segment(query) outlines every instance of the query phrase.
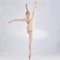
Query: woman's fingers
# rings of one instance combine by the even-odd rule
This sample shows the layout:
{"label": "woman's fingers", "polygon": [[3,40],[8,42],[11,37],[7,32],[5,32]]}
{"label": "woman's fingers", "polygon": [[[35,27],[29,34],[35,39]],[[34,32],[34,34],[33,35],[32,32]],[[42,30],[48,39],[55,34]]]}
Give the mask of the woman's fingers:
{"label": "woman's fingers", "polygon": [[12,23],[14,21],[9,21],[8,24]]}

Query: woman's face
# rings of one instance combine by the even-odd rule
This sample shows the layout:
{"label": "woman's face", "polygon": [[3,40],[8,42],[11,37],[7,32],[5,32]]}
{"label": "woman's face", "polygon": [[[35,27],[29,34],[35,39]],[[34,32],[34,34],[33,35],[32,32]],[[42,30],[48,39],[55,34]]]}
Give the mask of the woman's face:
{"label": "woman's face", "polygon": [[28,12],[26,12],[26,17],[30,17],[30,13]]}

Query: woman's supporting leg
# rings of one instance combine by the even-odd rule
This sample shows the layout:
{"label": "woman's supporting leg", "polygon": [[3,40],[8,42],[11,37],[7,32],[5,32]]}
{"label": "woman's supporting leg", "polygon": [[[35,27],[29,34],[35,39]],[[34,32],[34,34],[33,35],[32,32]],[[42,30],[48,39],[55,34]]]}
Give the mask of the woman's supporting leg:
{"label": "woman's supporting leg", "polygon": [[29,32],[29,59],[31,59],[32,51],[31,51],[32,39],[32,32]]}

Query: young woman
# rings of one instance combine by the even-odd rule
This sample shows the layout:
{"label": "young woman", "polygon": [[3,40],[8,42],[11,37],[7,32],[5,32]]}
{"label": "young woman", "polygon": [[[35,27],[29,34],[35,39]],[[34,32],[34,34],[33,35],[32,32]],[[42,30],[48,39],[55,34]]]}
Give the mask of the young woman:
{"label": "young woman", "polygon": [[31,50],[32,36],[32,21],[35,14],[35,13],[37,6],[37,2],[35,0],[34,5],[34,9],[32,13],[32,16],[30,18],[30,13],[28,8],[28,4],[26,2],[26,18],[21,18],[23,19],[18,18],[20,19],[15,19],[8,22],[9,23],[17,22],[21,22],[22,21],[23,22],[24,20],[27,24],[27,32],[29,36],[29,59],[30,59],[32,54],[30,53],[32,53]]}

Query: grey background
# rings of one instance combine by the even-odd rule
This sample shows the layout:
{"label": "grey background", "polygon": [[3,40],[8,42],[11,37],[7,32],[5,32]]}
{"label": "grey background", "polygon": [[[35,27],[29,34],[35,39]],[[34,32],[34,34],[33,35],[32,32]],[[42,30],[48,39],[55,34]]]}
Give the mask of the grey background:
{"label": "grey background", "polygon": [[[0,0],[0,56],[26,56],[28,53],[28,42],[29,44],[28,36],[26,32],[26,23],[24,22],[19,22],[12,24],[8,24],[8,20],[9,21],[12,19],[20,18],[24,18],[25,16],[25,0]],[[60,7],[59,9],[60,5],[60,0],[38,0],[38,7],[36,15],[34,21],[34,26],[33,24],[34,28],[33,36],[32,49],[33,55],[37,55],[48,54],[55,54],[60,52],[60,16],[59,18],[60,14],[59,15]],[[33,4],[34,0],[30,0],[29,2],[30,12],[34,11],[33,10]]]}

